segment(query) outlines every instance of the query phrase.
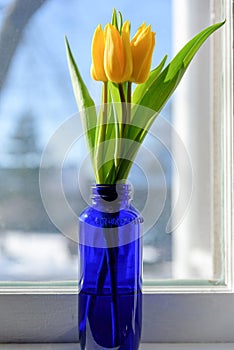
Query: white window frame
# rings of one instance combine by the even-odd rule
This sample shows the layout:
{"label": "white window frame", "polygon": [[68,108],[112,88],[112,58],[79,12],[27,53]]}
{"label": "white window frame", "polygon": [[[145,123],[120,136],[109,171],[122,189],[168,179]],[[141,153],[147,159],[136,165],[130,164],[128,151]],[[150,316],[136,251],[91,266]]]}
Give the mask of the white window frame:
{"label": "white window frame", "polygon": [[[214,96],[220,96],[220,86],[222,85],[222,98],[216,98],[214,112],[218,123],[215,127],[222,126],[223,130],[222,140],[223,148],[223,181],[222,214],[223,223],[222,228],[226,240],[225,249],[225,277],[223,283],[219,285],[202,286],[186,285],[150,286],[145,286],[143,303],[144,307],[143,336],[142,341],[147,342],[234,342],[233,326],[234,322],[234,305],[232,257],[232,215],[233,179],[232,175],[233,153],[233,117],[232,112],[233,102],[233,55],[232,51],[233,29],[233,17],[232,0],[213,0],[213,21],[217,22],[221,18],[226,18],[226,23],[221,32],[212,39],[217,51],[215,73]],[[18,286],[17,288],[3,287],[0,291],[0,342],[74,342],[78,341],[77,318],[77,289],[72,287],[48,287],[43,284],[34,288]],[[175,0],[178,7],[181,0]],[[220,202],[215,198],[216,203],[220,206]]]}

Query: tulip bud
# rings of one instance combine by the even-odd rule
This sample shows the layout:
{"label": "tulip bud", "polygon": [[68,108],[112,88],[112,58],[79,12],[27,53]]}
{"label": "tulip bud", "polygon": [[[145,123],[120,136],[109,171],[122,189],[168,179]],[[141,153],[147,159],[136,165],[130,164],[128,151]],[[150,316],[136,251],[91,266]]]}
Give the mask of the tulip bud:
{"label": "tulip bud", "polygon": [[107,78],[111,81],[117,83],[121,83],[129,80],[132,72],[132,59],[130,41],[130,25],[127,20],[122,27],[122,35],[116,27],[111,24],[107,24],[105,28],[105,39],[104,62],[104,67]]}
{"label": "tulip bud", "polygon": [[104,32],[99,24],[94,33],[94,34],[92,42],[92,58],[91,75],[94,80],[102,81],[106,81],[108,80],[105,73],[104,66],[104,54],[105,38]]}
{"label": "tulip bud", "polygon": [[131,42],[131,46],[133,63],[133,69],[130,81],[137,83],[142,83],[146,81],[149,77],[153,51],[155,44],[155,33],[151,31],[151,26],[143,23],[138,29],[136,33]]}

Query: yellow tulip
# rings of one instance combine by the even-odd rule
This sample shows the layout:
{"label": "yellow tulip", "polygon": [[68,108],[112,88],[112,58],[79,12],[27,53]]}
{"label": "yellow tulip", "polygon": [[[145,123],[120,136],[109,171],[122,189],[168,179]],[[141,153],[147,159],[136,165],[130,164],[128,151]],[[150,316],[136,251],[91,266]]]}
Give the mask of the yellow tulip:
{"label": "yellow tulip", "polygon": [[138,83],[142,83],[147,80],[150,72],[153,51],[155,44],[155,33],[151,31],[151,26],[144,23],[140,26],[132,40],[130,42],[130,22],[126,21],[122,27],[121,34],[119,31],[114,25],[108,23],[103,32],[101,25],[98,25],[94,33],[92,44],[92,58],[91,75],[94,80],[103,81],[103,82],[110,81],[117,83],[122,83],[128,81]]}
{"label": "yellow tulip", "polygon": [[131,76],[132,72],[132,59],[130,41],[130,24],[128,20],[123,25],[121,34],[115,26],[110,23],[106,25],[105,30],[105,38],[104,61],[104,67],[107,78],[111,81],[117,83],[121,83],[129,80]]}
{"label": "yellow tulip", "polygon": [[102,28],[99,24],[94,33],[94,34],[92,42],[92,51],[91,49],[92,55],[91,75],[94,80],[103,81],[105,81],[104,82],[108,80],[104,69],[104,57],[105,39],[104,30],[103,32]]}
{"label": "yellow tulip", "polygon": [[146,81],[149,77],[153,51],[155,44],[155,33],[151,31],[151,26],[143,23],[138,29],[135,35],[131,41],[131,45],[133,64],[133,69],[130,81],[137,83],[142,83]]}

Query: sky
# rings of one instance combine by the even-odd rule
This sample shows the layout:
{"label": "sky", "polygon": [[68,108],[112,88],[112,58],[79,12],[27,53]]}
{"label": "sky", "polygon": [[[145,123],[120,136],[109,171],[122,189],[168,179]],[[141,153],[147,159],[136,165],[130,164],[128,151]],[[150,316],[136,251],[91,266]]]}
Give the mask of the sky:
{"label": "sky", "polygon": [[[94,100],[98,103],[102,84],[91,80],[90,71],[91,58],[90,51],[93,33],[99,22],[104,27],[106,23],[110,21],[113,7],[122,12],[124,20],[129,19],[131,23],[131,36],[133,36],[138,27],[144,22],[152,25],[152,30],[156,32],[156,46],[154,54],[152,67],[156,66],[165,54],[171,55],[171,0],[149,0],[139,1],[125,0],[111,1],[103,0],[95,1],[63,0],[48,0],[38,11],[27,26],[21,43],[16,53],[3,91],[0,97],[0,153],[2,162],[9,146],[9,138],[13,133],[19,118],[25,113],[30,113],[35,117],[39,138],[40,146],[44,147],[55,130],[64,120],[77,111],[67,66],[64,39],[64,35],[67,36],[82,75]],[[0,0],[0,21],[2,22],[5,9],[12,0]]]}

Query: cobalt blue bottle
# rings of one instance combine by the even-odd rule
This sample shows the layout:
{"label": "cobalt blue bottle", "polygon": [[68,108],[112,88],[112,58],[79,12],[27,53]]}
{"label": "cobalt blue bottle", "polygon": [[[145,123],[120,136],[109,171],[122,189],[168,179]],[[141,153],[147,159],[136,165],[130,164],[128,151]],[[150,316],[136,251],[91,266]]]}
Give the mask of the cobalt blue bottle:
{"label": "cobalt blue bottle", "polygon": [[117,185],[93,185],[92,190],[92,205],[84,210],[79,218],[79,260],[80,264],[79,281],[79,333],[80,349],[85,350],[113,349],[118,350],[138,350],[140,341],[142,320],[142,238],[142,219],[139,213],[131,204],[131,187],[127,184],[119,184]]}

